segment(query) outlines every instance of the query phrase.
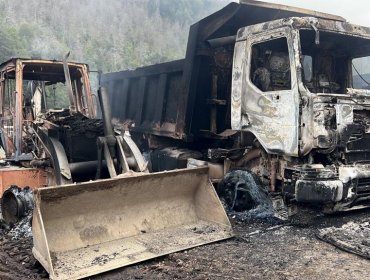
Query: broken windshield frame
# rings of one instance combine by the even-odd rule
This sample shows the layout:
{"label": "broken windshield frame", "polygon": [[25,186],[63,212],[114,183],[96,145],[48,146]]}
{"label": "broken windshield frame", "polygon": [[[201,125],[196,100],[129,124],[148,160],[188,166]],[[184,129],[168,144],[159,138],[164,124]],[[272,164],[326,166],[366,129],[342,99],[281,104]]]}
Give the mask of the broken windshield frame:
{"label": "broken windshield frame", "polygon": [[[23,87],[24,105],[30,104],[29,102],[35,97],[34,103],[35,102],[39,104],[39,112],[54,109],[69,109],[70,103],[68,96],[68,90],[65,81],[65,76],[62,63],[55,62],[51,63],[37,63],[23,62]],[[81,65],[69,64],[72,86],[72,90],[77,102],[78,111],[88,116],[94,116],[94,112],[91,103],[91,94],[90,85],[88,77],[87,66],[85,70]]]}
{"label": "broken windshield frame", "polygon": [[320,44],[316,44],[316,31],[307,29],[299,30],[300,37],[302,76],[303,83],[308,90],[313,93],[328,93],[345,94],[348,92],[347,88],[360,89],[370,89],[370,39],[358,36],[320,30]]}
{"label": "broken windshield frame", "polygon": [[370,90],[370,53],[369,56],[365,56],[352,59],[352,80],[353,88],[356,89],[366,90]]}

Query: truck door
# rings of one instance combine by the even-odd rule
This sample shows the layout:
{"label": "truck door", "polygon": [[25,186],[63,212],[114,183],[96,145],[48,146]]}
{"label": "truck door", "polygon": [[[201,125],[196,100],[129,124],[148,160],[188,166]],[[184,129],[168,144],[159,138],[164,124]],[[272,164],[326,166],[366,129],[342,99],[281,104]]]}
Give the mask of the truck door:
{"label": "truck door", "polygon": [[[239,99],[239,112],[235,114],[236,107],[234,102],[232,110],[234,110],[233,116],[239,118],[239,129],[252,132],[269,153],[283,154],[297,156],[298,154],[298,129],[299,107],[298,89],[293,47],[293,41],[290,30],[291,29],[285,28],[277,31],[268,31],[262,34],[248,36],[246,41],[237,43],[235,53],[234,70],[233,87],[233,97],[234,101]],[[234,127],[238,125],[234,118],[232,126]],[[242,77],[238,82],[238,76]],[[237,76],[238,72],[243,74]]]}

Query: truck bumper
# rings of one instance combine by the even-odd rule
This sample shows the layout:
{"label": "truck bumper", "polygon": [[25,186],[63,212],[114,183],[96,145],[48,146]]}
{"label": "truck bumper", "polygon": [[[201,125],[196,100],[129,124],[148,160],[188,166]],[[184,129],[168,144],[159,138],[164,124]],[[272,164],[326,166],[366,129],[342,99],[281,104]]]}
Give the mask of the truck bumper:
{"label": "truck bumper", "polygon": [[295,198],[297,202],[323,203],[338,202],[342,200],[343,196],[343,183],[339,180],[297,180],[295,187]]}

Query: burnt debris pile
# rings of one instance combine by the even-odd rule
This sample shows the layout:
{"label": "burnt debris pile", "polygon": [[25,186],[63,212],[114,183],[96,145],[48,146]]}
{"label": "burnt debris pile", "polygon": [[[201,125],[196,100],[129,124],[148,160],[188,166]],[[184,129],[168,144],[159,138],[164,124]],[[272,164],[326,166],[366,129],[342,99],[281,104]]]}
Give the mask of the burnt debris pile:
{"label": "burnt debris pile", "polygon": [[343,250],[351,253],[356,254],[365,258],[370,259],[370,221],[360,223],[354,222],[349,222],[345,224],[340,227],[331,227],[320,229],[317,235],[318,238],[331,244]]}
{"label": "burnt debris pile", "polygon": [[17,240],[27,238],[32,238],[32,230],[31,226],[32,214],[30,213],[27,215],[18,222],[11,227],[7,234],[12,240]]}

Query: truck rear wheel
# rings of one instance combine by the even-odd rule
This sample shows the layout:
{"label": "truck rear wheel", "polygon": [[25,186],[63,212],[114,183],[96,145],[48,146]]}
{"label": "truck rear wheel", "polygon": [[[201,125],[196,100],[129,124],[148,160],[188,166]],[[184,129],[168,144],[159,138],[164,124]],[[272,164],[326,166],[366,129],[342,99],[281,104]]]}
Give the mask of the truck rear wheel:
{"label": "truck rear wheel", "polygon": [[222,181],[218,184],[217,191],[222,201],[225,203],[228,210],[238,212],[246,211],[254,209],[260,207],[268,207],[271,205],[271,201],[268,195],[267,187],[264,186],[258,176],[252,172],[248,170],[237,170],[233,170],[226,174]]}

